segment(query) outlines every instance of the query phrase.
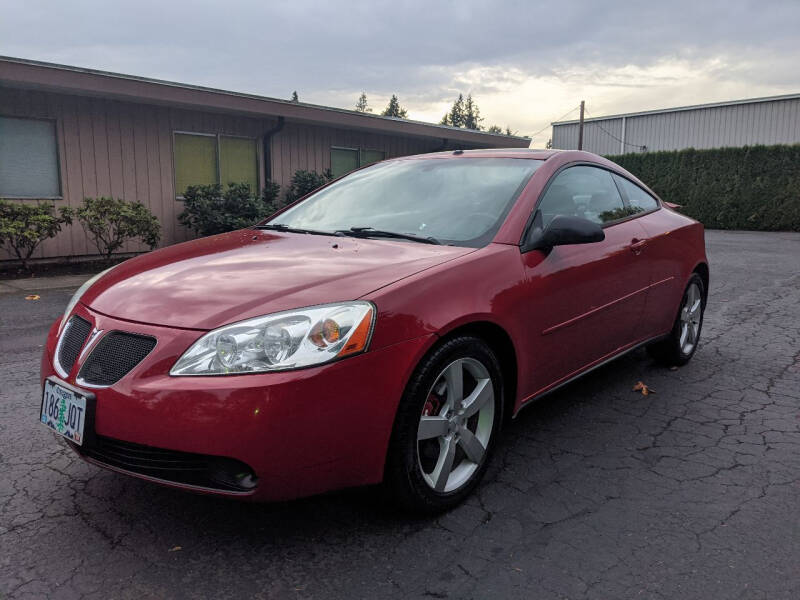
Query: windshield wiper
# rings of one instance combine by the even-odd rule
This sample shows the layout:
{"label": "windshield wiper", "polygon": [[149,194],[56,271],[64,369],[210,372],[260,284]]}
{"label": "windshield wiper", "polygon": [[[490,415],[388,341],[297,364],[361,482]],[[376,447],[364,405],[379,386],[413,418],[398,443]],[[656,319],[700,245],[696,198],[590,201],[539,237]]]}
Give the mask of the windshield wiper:
{"label": "windshield wiper", "polygon": [[346,230],[336,230],[335,234],[340,235],[364,238],[379,237],[385,238],[402,239],[423,243],[441,245],[442,242],[433,237],[424,237],[408,233],[402,233],[376,229],[372,227],[352,227]]}
{"label": "windshield wiper", "polygon": [[331,236],[336,235],[332,232],[292,227],[282,223],[277,223],[275,224],[256,225],[255,228],[261,230],[272,230],[293,233],[299,233],[317,235],[324,235]]}

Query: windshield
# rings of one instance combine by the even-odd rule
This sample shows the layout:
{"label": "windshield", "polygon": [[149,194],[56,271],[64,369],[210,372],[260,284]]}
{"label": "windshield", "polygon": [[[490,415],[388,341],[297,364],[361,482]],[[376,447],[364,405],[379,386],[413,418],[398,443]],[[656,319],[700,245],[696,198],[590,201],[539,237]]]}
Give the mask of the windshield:
{"label": "windshield", "polygon": [[270,220],[268,225],[330,233],[357,234],[361,237],[371,237],[369,229],[382,233],[392,232],[448,244],[480,247],[490,242],[519,193],[542,161],[529,159],[495,158],[440,159],[432,158],[383,162],[355,172],[312,195],[304,201]]}

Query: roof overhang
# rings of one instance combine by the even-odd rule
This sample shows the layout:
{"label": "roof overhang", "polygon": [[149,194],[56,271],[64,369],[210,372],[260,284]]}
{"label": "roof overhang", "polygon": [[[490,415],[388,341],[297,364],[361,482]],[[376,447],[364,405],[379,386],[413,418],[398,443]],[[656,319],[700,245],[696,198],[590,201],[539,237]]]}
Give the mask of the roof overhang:
{"label": "roof overhang", "polygon": [[412,137],[433,138],[446,141],[491,148],[511,147],[516,148],[527,148],[532,140],[522,137],[501,135],[341,109],[166,81],[82,68],[0,56],[0,84],[12,87],[44,90],[67,94],[107,98],[140,103],[175,106],[189,109],[230,113],[263,118],[282,117],[288,121],[367,131],[376,133]]}

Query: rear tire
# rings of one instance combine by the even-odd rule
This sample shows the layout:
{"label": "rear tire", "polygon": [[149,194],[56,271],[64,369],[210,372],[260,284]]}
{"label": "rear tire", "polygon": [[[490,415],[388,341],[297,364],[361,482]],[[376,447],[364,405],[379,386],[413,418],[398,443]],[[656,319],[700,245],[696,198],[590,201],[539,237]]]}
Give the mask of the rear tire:
{"label": "rear tire", "polygon": [[481,339],[471,336],[460,336],[444,343],[423,359],[410,379],[398,409],[387,457],[384,486],[391,500],[403,508],[418,513],[435,514],[455,507],[470,494],[482,478],[493,452],[503,418],[503,397],[504,389],[499,361],[490,347]]}
{"label": "rear tire", "polygon": [[703,281],[697,273],[693,273],[684,292],[675,322],[668,337],[647,347],[648,352],[657,362],[669,366],[681,366],[687,364],[698,348],[706,301],[705,291]]}

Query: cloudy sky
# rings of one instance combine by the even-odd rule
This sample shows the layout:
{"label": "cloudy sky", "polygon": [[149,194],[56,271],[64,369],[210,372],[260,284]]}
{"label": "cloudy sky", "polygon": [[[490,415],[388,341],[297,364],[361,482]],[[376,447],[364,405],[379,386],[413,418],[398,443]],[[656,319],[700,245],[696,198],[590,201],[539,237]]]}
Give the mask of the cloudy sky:
{"label": "cloudy sky", "polygon": [[484,125],[507,125],[522,135],[534,135],[533,146],[543,146],[550,134],[549,123],[563,116],[576,117],[579,100],[584,99],[590,116],[715,101],[800,92],[800,0],[772,1],[715,0],[622,2],[618,1],[412,1],[328,2],[261,0],[143,0],[120,2],[112,0],[0,0],[0,54],[100,69],[286,98],[296,89],[302,101],[351,108],[363,89],[374,109],[382,110],[391,94],[396,92],[412,118],[437,122],[459,92],[473,94],[485,118]]}

